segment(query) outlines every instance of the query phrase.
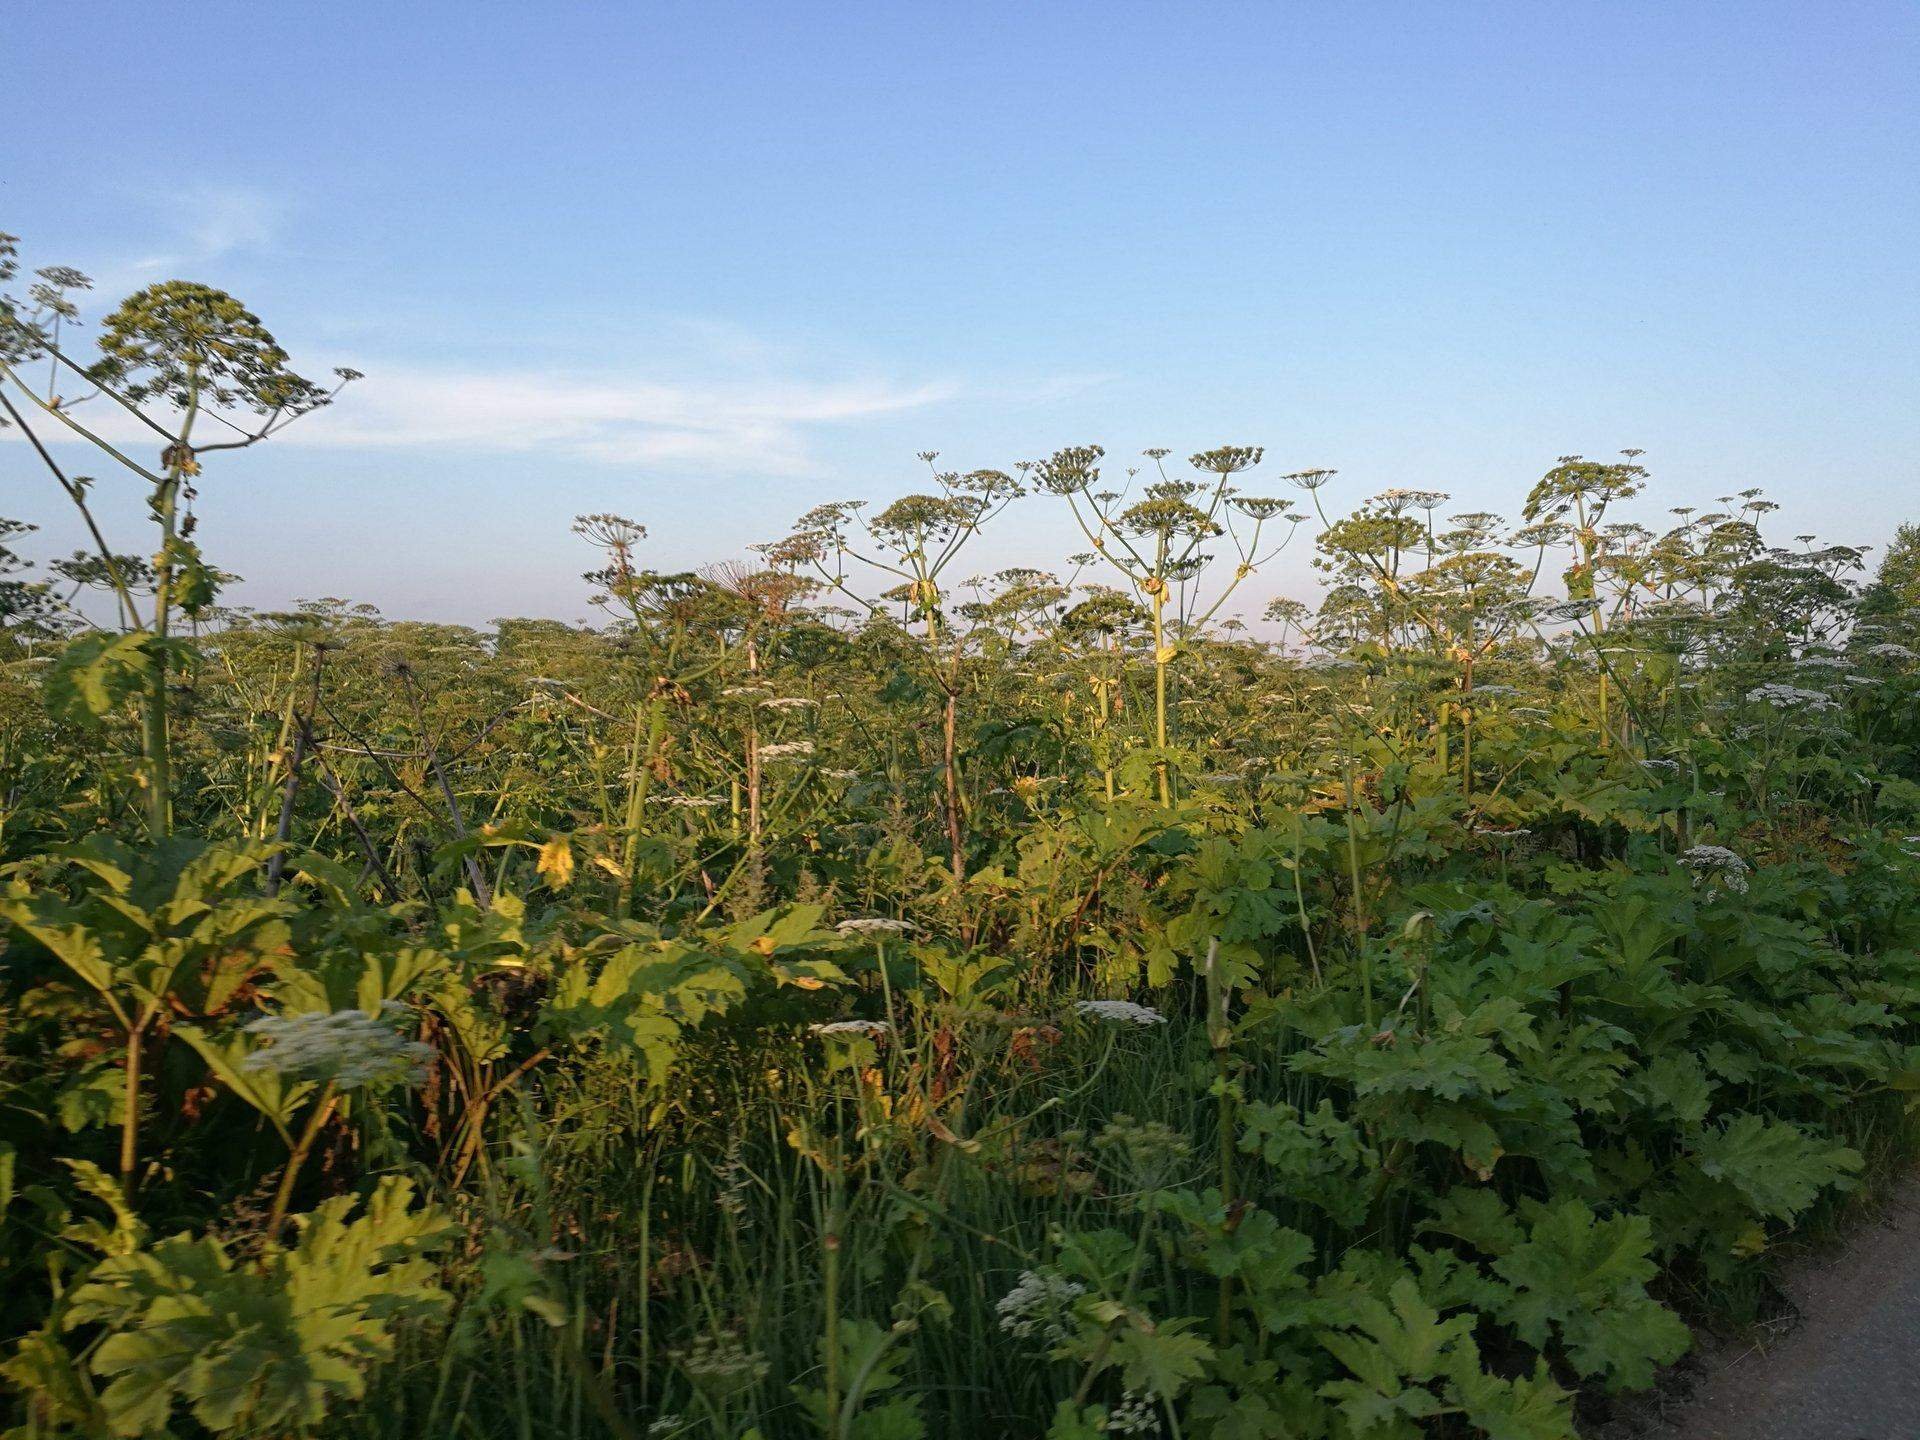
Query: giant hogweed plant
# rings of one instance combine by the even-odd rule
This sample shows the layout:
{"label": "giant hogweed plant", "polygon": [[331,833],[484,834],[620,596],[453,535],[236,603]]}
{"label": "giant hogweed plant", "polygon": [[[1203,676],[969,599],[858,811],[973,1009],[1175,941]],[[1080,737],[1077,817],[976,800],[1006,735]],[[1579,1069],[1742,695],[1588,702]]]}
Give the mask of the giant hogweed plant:
{"label": "giant hogweed plant", "polygon": [[[67,353],[67,333],[82,321],[76,295],[92,283],[68,267],[42,268],[24,299],[0,292],[0,422],[18,430],[79,515],[96,550],[75,558],[98,572],[114,602],[117,626],[75,641],[62,655],[49,693],[64,713],[83,722],[104,720],[124,699],[137,695],[141,714],[142,790],[148,829],[156,838],[169,835],[174,818],[169,676],[191,660],[192,652],[175,635],[176,620],[198,621],[212,607],[224,577],[201,554],[192,507],[206,456],[257,445],[333,399],[359,373],[340,368],[333,388],[322,387],[291,370],[288,356],[259,319],[232,296],[211,287],[178,280],[155,284],[129,297],[101,321],[97,358],[86,364]],[[131,564],[111,548],[91,502],[94,477],[69,473],[49,446],[56,440],[78,440],[146,489],[146,507],[158,535],[151,559]],[[79,407],[89,402],[124,417],[159,447],[158,461],[142,462]],[[0,284],[18,274],[17,240],[0,234]]]}
{"label": "giant hogweed plant", "polygon": [[[1071,512],[1098,557],[1122,575],[1150,617],[1154,684],[1152,744],[1155,788],[1161,805],[1171,804],[1169,702],[1169,676],[1188,636],[1202,632],[1242,582],[1285,547],[1286,539],[1262,550],[1262,528],[1274,519],[1297,524],[1292,501],[1245,494],[1230,482],[1262,461],[1261,447],[1226,446],[1193,455],[1188,463],[1206,479],[1173,478],[1164,471],[1165,448],[1145,452],[1158,474],[1130,504],[1126,491],[1096,490],[1104,451],[1099,445],[1063,449],[1034,467],[1041,487],[1068,500]],[[1196,582],[1218,553],[1209,543],[1224,538],[1235,555],[1233,573],[1206,604]],[[1234,527],[1235,515],[1251,525],[1244,535]]]}
{"label": "giant hogweed plant", "polygon": [[920,458],[927,464],[937,487],[933,492],[903,496],[867,517],[864,502],[840,502],[818,507],[801,517],[796,531],[772,552],[787,564],[811,566],[826,586],[876,614],[880,607],[854,591],[852,565],[893,581],[882,598],[900,605],[904,622],[919,627],[923,671],[940,697],[940,778],[949,863],[955,887],[964,884],[967,870],[959,756],[959,703],[968,638],[943,590],[943,579],[984,525],[1022,493],[1022,487],[1004,472],[983,469],[966,473],[934,471],[936,452],[924,452]]}

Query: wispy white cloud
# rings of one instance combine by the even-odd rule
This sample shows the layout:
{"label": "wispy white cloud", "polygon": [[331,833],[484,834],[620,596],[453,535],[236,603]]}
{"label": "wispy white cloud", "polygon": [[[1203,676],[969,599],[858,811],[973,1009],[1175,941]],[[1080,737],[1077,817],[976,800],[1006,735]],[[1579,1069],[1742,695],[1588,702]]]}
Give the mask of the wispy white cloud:
{"label": "wispy white cloud", "polygon": [[94,266],[95,292],[111,298],[161,279],[172,278],[229,256],[274,245],[289,207],[283,199],[268,192],[246,186],[199,184],[172,191],[154,202],[152,248]]}
{"label": "wispy white cloud", "polygon": [[367,379],[352,386],[329,413],[286,431],[285,443],[331,446],[447,449],[478,453],[552,452],[604,463],[652,463],[753,474],[806,474],[819,468],[809,452],[809,434],[820,427],[849,424],[924,407],[956,397],[959,387],[945,382],[759,380],[684,382],[641,377],[390,367],[374,364]]}

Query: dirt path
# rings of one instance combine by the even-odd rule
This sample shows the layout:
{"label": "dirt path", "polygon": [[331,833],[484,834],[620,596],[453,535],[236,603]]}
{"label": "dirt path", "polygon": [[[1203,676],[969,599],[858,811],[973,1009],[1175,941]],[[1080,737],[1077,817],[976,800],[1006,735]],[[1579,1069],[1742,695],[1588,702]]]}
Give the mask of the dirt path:
{"label": "dirt path", "polygon": [[1911,1180],[1890,1196],[1885,1206],[1837,1256],[1804,1266],[1786,1287],[1798,1312],[1798,1322],[1779,1336],[1709,1361],[1709,1372],[1685,1404],[1649,1433],[1648,1440],[1920,1440],[1920,1180]]}

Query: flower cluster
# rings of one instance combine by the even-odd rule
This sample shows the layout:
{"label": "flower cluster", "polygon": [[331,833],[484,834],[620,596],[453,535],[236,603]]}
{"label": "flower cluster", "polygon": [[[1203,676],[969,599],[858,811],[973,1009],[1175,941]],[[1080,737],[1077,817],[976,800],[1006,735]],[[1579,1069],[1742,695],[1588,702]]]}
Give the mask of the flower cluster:
{"label": "flower cluster", "polygon": [[342,1089],[420,1082],[433,1052],[429,1046],[403,1038],[394,1026],[409,1013],[404,1006],[388,1000],[376,1012],[355,1009],[262,1017],[244,1027],[246,1033],[264,1043],[241,1063],[243,1069],[314,1081],[331,1081]]}
{"label": "flower cluster", "polygon": [[808,1033],[825,1038],[877,1037],[887,1033],[891,1028],[888,1023],[882,1021],[855,1019],[815,1023],[808,1026]]}
{"label": "flower cluster", "polygon": [[1159,1121],[1139,1121],[1130,1115],[1122,1113],[1114,1116],[1093,1139],[1094,1148],[1107,1154],[1119,1163],[1135,1183],[1146,1189],[1157,1189],[1168,1183],[1191,1154],[1191,1142],[1182,1133]]}
{"label": "flower cluster", "polygon": [[843,920],[836,925],[837,932],[843,935],[897,934],[911,931],[917,928],[909,922],[885,917],[866,917]]}
{"label": "flower cluster", "polygon": [[1680,863],[1695,872],[1696,880],[1717,878],[1729,889],[1737,893],[1745,893],[1748,889],[1750,867],[1740,856],[1725,847],[1709,844],[1694,845],[1680,855]]}
{"label": "flower cluster", "polygon": [[812,755],[815,747],[812,742],[802,741],[795,741],[762,746],[757,753],[762,761],[790,758],[800,758]]}
{"label": "flower cluster", "polygon": [[1592,614],[1600,608],[1598,600],[1588,599],[1576,599],[1544,605],[1539,612],[1540,618],[1556,621],[1572,621],[1584,618]]}
{"label": "flower cluster", "polygon": [[1148,1436],[1160,1434],[1161,1422],[1158,1406],[1152,1396],[1126,1391],[1101,1422],[1099,1428],[1107,1434]]}
{"label": "flower cluster", "polygon": [[762,708],[782,711],[795,710],[815,707],[817,702],[807,697],[774,697],[760,702]]}
{"label": "flower cluster", "polygon": [[765,1356],[744,1346],[737,1338],[729,1335],[720,1337],[700,1336],[673,1355],[683,1373],[698,1386],[725,1389],[743,1388],[758,1383],[767,1373],[769,1366]]}
{"label": "flower cluster", "polygon": [[1076,1010],[1079,1014],[1103,1021],[1131,1023],[1142,1027],[1166,1023],[1166,1016],[1149,1007],[1122,1000],[1083,1000],[1076,1003]]}
{"label": "flower cluster", "polygon": [[1755,687],[1747,692],[1745,698],[1748,703],[1764,703],[1776,709],[1805,709],[1816,713],[1838,709],[1838,704],[1825,693],[1780,682],[1770,682]]}
{"label": "flower cluster", "polygon": [[1062,1345],[1068,1338],[1067,1312],[1074,1301],[1086,1292],[1086,1287],[1049,1269],[1022,1271],[1014,1287],[996,1303],[1000,1329],[1017,1338],[1026,1339],[1038,1336],[1051,1345]]}

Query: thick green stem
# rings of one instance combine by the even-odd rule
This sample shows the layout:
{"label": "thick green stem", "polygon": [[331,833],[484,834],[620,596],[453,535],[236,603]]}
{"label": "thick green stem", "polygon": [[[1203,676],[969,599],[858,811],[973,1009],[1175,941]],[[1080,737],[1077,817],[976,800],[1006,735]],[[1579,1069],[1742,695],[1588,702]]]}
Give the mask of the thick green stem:
{"label": "thick green stem", "polygon": [[827,1220],[827,1232],[823,1238],[824,1324],[823,1344],[825,1413],[830,1427],[830,1440],[841,1440],[840,1409],[840,1256],[844,1218],[844,1191],[842,1178],[836,1173],[830,1177],[831,1190]]}
{"label": "thick green stem", "polygon": [[644,820],[644,812],[653,774],[667,732],[664,681],[656,682],[655,693],[644,709],[636,711],[636,732],[632,747],[629,774],[629,791],[623,859],[622,909],[630,902],[636,884],[639,846]]}
{"label": "thick green stem", "polygon": [[1159,804],[1163,807],[1170,806],[1170,785],[1165,754],[1168,741],[1167,708],[1167,675],[1170,658],[1166,647],[1164,622],[1165,582],[1156,577],[1156,587],[1152,593],[1152,620],[1155,650],[1155,742],[1158,754],[1155,766]]}
{"label": "thick green stem", "polygon": [[266,1228],[266,1234],[270,1240],[277,1238],[284,1223],[296,1182],[307,1158],[338,1102],[339,1094],[334,1081],[328,1081],[313,1109],[290,1155],[275,1192]]}
{"label": "thick green stem", "polygon": [[130,1029],[126,1039],[124,1101],[119,1162],[121,1189],[130,1204],[133,1197],[137,1161],[140,1088],[142,1077],[144,1032],[151,1016],[149,1011]]}
{"label": "thick green stem", "polygon": [[1364,1015],[1370,1028],[1375,1017],[1371,962],[1367,941],[1367,920],[1358,854],[1356,811],[1357,802],[1353,771],[1352,751],[1350,745],[1343,756],[1346,799],[1345,811],[1348,865],[1354,915],[1355,942],[1362,981]]}
{"label": "thick green stem", "polygon": [[[1205,962],[1208,1035],[1216,1070],[1219,1179],[1223,1210],[1229,1227],[1235,1223],[1234,1211],[1236,1202],[1234,1166],[1236,1114],[1231,1049],[1233,1035],[1230,1014],[1231,994],[1221,975],[1218,937],[1210,940]],[[1231,1339],[1232,1283],[1230,1275],[1221,1277],[1217,1300],[1216,1337],[1223,1348]]]}
{"label": "thick green stem", "polygon": [[169,660],[166,642],[169,637],[175,573],[178,500],[187,475],[196,469],[189,443],[199,407],[199,385],[197,373],[189,378],[188,398],[179,435],[164,457],[165,474],[154,493],[151,505],[162,532],[162,544],[155,558],[154,608],[152,633],[156,642],[149,657],[147,691],[143,721],[143,745],[147,767],[146,804],[150,831],[155,838],[166,838],[172,829],[172,779],[170,749],[168,684]]}
{"label": "thick green stem", "polygon": [[143,713],[143,746],[147,767],[146,807],[150,832],[157,840],[171,833],[171,774],[168,711],[168,657],[165,642],[169,633],[173,572],[171,550],[175,528],[175,499],[180,480],[174,473],[160,487],[156,508],[164,539],[156,566],[153,633],[157,643],[148,657],[148,681]]}

